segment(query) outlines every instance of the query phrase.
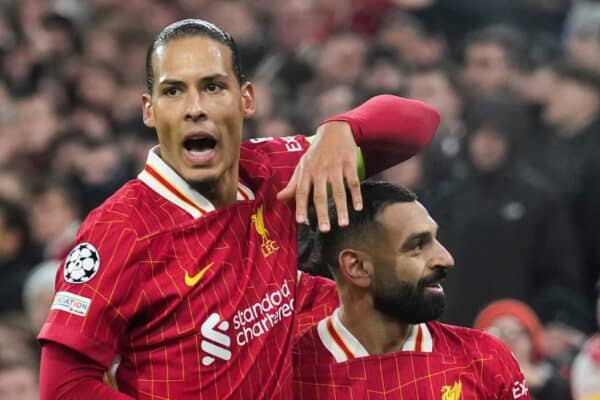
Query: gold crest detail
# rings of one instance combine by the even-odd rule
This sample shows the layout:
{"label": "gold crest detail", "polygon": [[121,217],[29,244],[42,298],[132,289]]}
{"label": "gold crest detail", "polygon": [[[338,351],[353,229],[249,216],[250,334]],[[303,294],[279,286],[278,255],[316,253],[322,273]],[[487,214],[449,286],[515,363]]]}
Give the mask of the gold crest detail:
{"label": "gold crest detail", "polygon": [[254,226],[256,231],[262,240],[261,247],[261,251],[264,257],[268,257],[279,249],[279,247],[277,243],[269,238],[269,232],[266,227],[264,222],[264,218],[263,205],[258,207],[258,208],[255,214],[252,215],[251,220]]}
{"label": "gold crest detail", "polygon": [[443,386],[441,390],[442,392],[442,400],[460,400],[461,396],[462,384],[460,381],[456,381],[453,386],[447,385]]}

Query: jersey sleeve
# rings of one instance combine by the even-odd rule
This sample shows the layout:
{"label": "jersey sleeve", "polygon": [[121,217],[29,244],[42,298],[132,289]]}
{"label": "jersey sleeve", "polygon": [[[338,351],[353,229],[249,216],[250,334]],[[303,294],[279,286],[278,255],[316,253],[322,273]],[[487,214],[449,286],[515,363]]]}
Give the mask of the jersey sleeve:
{"label": "jersey sleeve", "polygon": [[299,270],[298,275],[295,304],[296,314],[296,323],[294,329],[294,337],[298,338],[318,322],[324,318],[332,314],[339,305],[339,300],[335,282],[326,278],[311,275]]}
{"label": "jersey sleeve", "polygon": [[495,398],[502,400],[530,400],[529,390],[523,374],[517,361],[513,354],[506,345],[496,338],[486,333],[483,333],[483,346],[486,346],[493,354],[492,359],[488,361],[491,366],[490,371],[492,376]]}
{"label": "jersey sleeve", "polygon": [[137,296],[132,295],[136,292],[137,269],[134,264],[137,244],[136,235],[132,228],[124,221],[113,220],[110,215],[90,214],[76,237],[75,245],[57,272],[55,296],[47,319],[38,337],[41,342],[51,341],[66,346],[108,368],[111,364],[120,346],[119,339],[124,333],[136,307]]}
{"label": "jersey sleeve", "polygon": [[81,400],[133,400],[133,398],[112,389],[103,382],[104,368],[93,361],[70,349],[52,342],[48,342],[42,346],[39,384],[40,394],[40,400],[54,400],[58,399]]}
{"label": "jersey sleeve", "polygon": [[[439,113],[431,107],[422,102],[391,95],[382,95],[374,97],[352,110],[327,119],[322,124],[333,121],[344,121],[350,125],[354,138],[359,148],[357,152],[359,173],[362,178],[376,174],[413,156],[425,147],[432,139],[439,124],[440,118]],[[290,179],[298,162],[310,145],[311,137],[298,135],[289,137],[271,138],[256,138],[247,142],[247,146],[266,153],[274,169],[285,185]],[[361,169],[365,169],[365,174],[361,174]]]}
{"label": "jersey sleeve", "polygon": [[271,138],[256,138],[244,143],[245,147],[261,152],[267,156],[275,173],[280,179],[282,183],[281,188],[285,187],[291,178],[300,159],[310,145],[310,139],[302,135],[294,135],[294,136]]}
{"label": "jersey sleeve", "polygon": [[334,121],[344,121],[350,124],[356,143],[361,149],[367,176],[371,176],[403,161],[418,153],[430,142],[436,131],[440,121],[439,113],[433,108],[422,102],[391,95],[380,95],[374,97],[357,107],[345,113],[327,119],[323,123]]}

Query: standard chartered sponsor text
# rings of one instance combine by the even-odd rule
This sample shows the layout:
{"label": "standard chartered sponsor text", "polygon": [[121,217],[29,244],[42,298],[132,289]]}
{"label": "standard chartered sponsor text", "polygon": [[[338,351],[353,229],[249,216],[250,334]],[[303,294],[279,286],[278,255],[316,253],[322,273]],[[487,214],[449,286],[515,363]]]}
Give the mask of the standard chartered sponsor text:
{"label": "standard chartered sponsor text", "polygon": [[291,295],[287,281],[284,281],[281,287],[273,291],[268,293],[259,301],[253,305],[242,310],[238,310],[233,318],[233,326],[236,332],[235,337],[236,341],[239,346],[244,346],[251,340],[261,336],[269,331],[284,318],[291,317],[294,309],[294,300]]}

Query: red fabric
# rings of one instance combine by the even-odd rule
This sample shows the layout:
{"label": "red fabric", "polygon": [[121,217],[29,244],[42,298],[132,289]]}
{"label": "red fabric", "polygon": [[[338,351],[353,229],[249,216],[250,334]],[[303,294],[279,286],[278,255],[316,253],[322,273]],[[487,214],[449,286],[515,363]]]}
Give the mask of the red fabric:
{"label": "red fabric", "polygon": [[373,175],[411,157],[423,149],[433,137],[439,124],[440,117],[438,112],[423,102],[390,95],[380,95],[369,100],[351,111],[329,118],[323,122],[334,121],[347,121],[351,126],[356,143],[362,149],[367,176]]}
{"label": "red fabric", "polygon": [[337,362],[325,345],[316,327],[311,328],[294,346],[293,355],[295,398],[302,399],[472,399],[521,400],[530,399],[522,373],[517,362],[505,345],[489,334],[471,329],[430,322],[426,324],[431,334],[433,345],[432,352],[410,351],[401,351],[387,354],[353,358],[347,361]]}
{"label": "red fabric", "polygon": [[[284,187],[309,144],[303,136],[244,142],[240,152],[240,180],[254,191],[255,200],[239,201],[228,207],[211,211],[196,220],[185,210],[139,179],[131,181],[90,214],[78,232],[76,243],[88,243],[99,251],[99,266],[93,278],[84,283],[68,283],[63,277],[63,266],[57,274],[56,291],[61,293],[38,337],[43,343],[54,342],[73,349],[106,370],[118,353],[122,360],[116,376],[119,390],[140,400],[166,398],[181,400],[203,398],[291,398],[291,349],[296,319],[294,314],[296,294],[297,232],[292,205],[276,201],[276,193]],[[349,121],[363,150],[368,171],[374,172],[411,156],[429,141],[437,123],[437,113],[420,103],[391,96],[381,96],[339,118]],[[199,282],[189,284],[185,277],[195,275],[209,266]],[[72,379],[61,371],[63,383],[55,385],[59,387]],[[50,364],[43,363],[44,374],[52,373]],[[91,392],[86,386],[77,384],[87,395]],[[300,309],[305,301],[298,298]]]}
{"label": "red fabric", "polygon": [[334,281],[323,277],[315,276],[302,272],[297,283],[296,302],[296,323],[294,337],[299,337],[318,322],[322,319],[330,315],[339,305],[339,299],[337,289]]}
{"label": "red fabric", "polygon": [[48,342],[43,344],[42,351],[39,383],[40,387],[40,400],[133,400],[133,398],[112,389],[103,383],[105,368],[101,365],[76,352],[56,343]]}

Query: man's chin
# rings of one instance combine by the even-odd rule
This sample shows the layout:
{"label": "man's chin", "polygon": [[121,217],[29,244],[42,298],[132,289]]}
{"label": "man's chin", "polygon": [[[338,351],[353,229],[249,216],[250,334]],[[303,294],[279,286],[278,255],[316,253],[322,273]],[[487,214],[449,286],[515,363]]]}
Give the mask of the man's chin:
{"label": "man's chin", "polygon": [[215,190],[218,182],[218,178],[204,178],[206,179],[187,180],[187,183],[195,190],[201,193],[209,193]]}

